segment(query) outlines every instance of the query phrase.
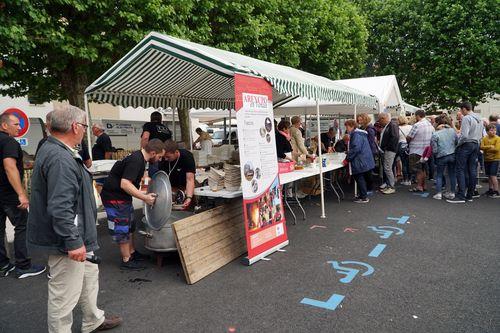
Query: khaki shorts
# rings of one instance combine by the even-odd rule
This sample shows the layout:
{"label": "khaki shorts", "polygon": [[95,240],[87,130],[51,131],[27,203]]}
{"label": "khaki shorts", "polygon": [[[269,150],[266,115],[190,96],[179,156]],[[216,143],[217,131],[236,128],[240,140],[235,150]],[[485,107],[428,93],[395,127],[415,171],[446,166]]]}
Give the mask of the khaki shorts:
{"label": "khaki shorts", "polygon": [[414,174],[415,174],[419,171],[422,171],[423,169],[423,165],[424,164],[420,163],[421,155],[415,154],[410,154],[409,156],[409,160],[410,172]]}

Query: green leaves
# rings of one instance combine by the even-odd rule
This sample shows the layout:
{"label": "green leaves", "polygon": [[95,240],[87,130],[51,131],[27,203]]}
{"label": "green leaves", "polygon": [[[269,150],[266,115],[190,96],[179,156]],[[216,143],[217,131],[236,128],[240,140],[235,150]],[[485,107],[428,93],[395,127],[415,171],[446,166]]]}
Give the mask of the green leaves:
{"label": "green leaves", "polygon": [[366,1],[356,0],[359,5],[371,19],[367,21],[370,32],[368,47],[367,75],[395,74],[400,82],[402,95],[408,102],[418,105],[426,105],[430,108],[453,108],[461,99],[468,99],[474,103],[482,102],[487,94],[499,91],[499,26],[498,22],[499,14],[498,0],[479,0],[475,1],[459,0],[448,0],[426,1],[408,0]]}

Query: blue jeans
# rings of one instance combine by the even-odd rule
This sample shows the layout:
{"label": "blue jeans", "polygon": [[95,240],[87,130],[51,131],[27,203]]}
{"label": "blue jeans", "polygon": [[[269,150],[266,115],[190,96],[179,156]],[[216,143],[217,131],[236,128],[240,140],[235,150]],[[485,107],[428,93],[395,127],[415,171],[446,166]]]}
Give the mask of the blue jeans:
{"label": "blue jeans", "polygon": [[6,218],[8,217],[11,223],[14,227],[14,246],[15,264],[17,268],[26,269],[31,266],[31,260],[28,254],[26,236],[28,214],[27,210],[17,208],[17,204],[4,204],[0,203],[0,268],[6,265],[10,262],[4,244],[4,240],[6,233]]}
{"label": "blue jeans", "polygon": [[455,154],[456,164],[456,173],[458,185],[458,191],[455,195],[461,199],[471,199],[474,192],[477,180],[477,160],[479,151],[479,147],[478,143],[468,142],[457,147]]}
{"label": "blue jeans", "polygon": [[409,156],[405,151],[401,150],[400,149],[397,155],[398,156],[399,156],[401,160],[402,168],[403,180],[406,181],[410,180],[410,169]]}
{"label": "blue jeans", "polygon": [[455,160],[455,154],[452,154],[435,159],[436,163],[436,174],[437,172],[436,181],[436,188],[438,192],[442,191],[443,182],[445,169],[447,169],[448,173],[450,188],[450,192],[455,192],[456,188]]}
{"label": "blue jeans", "polygon": [[435,172],[435,160],[434,155],[431,155],[428,160],[427,162],[428,170],[428,180],[435,179],[434,170]]}
{"label": "blue jeans", "polygon": [[359,190],[358,197],[361,199],[366,199],[367,197],[367,185],[366,180],[365,178],[367,173],[371,173],[371,169],[370,171],[353,175],[354,178],[357,184]]}

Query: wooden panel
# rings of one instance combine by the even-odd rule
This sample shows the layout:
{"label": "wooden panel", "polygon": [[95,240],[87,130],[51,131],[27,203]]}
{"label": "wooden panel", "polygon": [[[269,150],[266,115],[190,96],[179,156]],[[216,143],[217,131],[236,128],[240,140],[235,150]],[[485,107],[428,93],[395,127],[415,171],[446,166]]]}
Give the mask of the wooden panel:
{"label": "wooden panel", "polygon": [[243,209],[241,200],[236,200],[232,202],[178,221],[172,224],[172,226],[177,246],[188,284],[192,284],[196,282],[230,262],[237,258],[246,252],[245,233],[243,218]]}

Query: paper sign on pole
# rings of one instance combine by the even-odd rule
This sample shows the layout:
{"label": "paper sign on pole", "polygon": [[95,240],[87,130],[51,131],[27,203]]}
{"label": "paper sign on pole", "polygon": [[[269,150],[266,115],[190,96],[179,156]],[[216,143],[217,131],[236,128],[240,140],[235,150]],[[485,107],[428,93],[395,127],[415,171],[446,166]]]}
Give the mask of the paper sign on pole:
{"label": "paper sign on pole", "polygon": [[282,196],[282,189],[279,183],[278,168],[275,139],[274,119],[272,103],[272,87],[263,79],[245,75],[235,74],[235,105],[237,122],[239,151],[242,177],[243,206],[248,256],[245,263],[251,264],[260,259],[288,244]]}

